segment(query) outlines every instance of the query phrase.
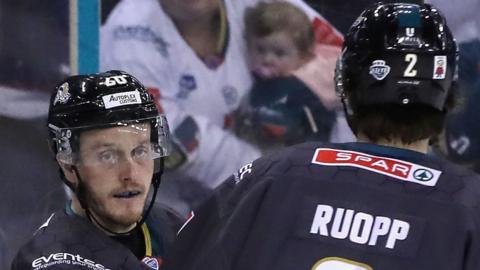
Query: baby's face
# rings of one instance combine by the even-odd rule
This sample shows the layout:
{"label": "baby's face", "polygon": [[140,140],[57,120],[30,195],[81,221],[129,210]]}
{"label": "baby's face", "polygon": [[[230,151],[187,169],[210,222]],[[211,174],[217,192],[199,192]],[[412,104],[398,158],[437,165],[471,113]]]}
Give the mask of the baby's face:
{"label": "baby's face", "polygon": [[299,51],[293,40],[290,33],[283,32],[277,32],[264,37],[251,37],[249,47],[249,57],[252,70],[259,76],[263,78],[268,78],[288,75],[294,70],[300,67],[305,61],[307,52],[303,52]]}

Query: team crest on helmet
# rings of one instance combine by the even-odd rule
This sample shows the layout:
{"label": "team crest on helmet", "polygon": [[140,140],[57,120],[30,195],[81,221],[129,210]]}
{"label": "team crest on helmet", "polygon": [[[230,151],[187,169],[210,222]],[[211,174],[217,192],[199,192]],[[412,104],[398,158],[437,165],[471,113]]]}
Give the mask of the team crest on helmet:
{"label": "team crest on helmet", "polygon": [[389,73],[391,68],[386,63],[384,60],[374,60],[372,63],[372,64],[369,69],[369,74],[373,76],[376,80],[383,80]]}
{"label": "team crest on helmet", "polygon": [[69,85],[68,83],[64,83],[58,88],[57,93],[55,97],[54,102],[53,104],[55,105],[59,102],[63,104],[64,103],[66,103],[71,96],[71,95],[69,92]]}

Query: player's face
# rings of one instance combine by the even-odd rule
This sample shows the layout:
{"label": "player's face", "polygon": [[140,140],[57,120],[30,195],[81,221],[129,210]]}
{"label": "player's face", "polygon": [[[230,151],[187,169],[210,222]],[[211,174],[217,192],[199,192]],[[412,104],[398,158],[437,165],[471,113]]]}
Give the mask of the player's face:
{"label": "player's face", "polygon": [[283,31],[279,32],[273,33],[264,37],[254,37],[250,39],[249,50],[249,55],[252,68],[255,73],[261,77],[268,78],[287,75],[292,71],[300,67],[305,61],[304,53],[300,52],[295,45],[294,42],[289,33]]}
{"label": "player's face", "polygon": [[91,212],[101,223],[112,231],[119,232],[130,229],[141,217],[154,170],[154,162],[152,156],[152,149],[150,141],[150,124],[139,124],[135,126],[100,129],[83,132],[80,137],[79,163],[77,167],[85,190],[86,201]]}
{"label": "player's face", "polygon": [[170,16],[172,16],[177,19],[188,20],[196,20],[199,18],[213,16],[219,10],[220,4],[222,0],[160,0],[161,4]]}

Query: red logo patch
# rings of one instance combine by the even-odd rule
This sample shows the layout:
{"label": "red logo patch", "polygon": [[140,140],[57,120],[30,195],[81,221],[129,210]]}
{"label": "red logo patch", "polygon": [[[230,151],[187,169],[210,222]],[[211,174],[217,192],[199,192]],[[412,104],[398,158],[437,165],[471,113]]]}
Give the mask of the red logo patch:
{"label": "red logo patch", "polygon": [[386,175],[399,179],[428,186],[435,186],[442,172],[431,168],[401,160],[371,155],[359,152],[343,150],[322,148],[317,148],[313,157],[312,163],[330,166],[348,166],[360,168]]}

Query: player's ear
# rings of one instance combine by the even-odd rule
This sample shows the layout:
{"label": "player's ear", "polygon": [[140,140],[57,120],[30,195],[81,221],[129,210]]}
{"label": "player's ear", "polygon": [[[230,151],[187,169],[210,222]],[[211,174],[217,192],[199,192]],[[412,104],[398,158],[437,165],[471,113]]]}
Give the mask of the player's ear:
{"label": "player's ear", "polygon": [[57,159],[57,161],[64,175],[66,181],[67,181],[74,186],[76,186],[78,182],[78,178],[76,173],[75,172],[75,165],[69,164],[66,163]]}

